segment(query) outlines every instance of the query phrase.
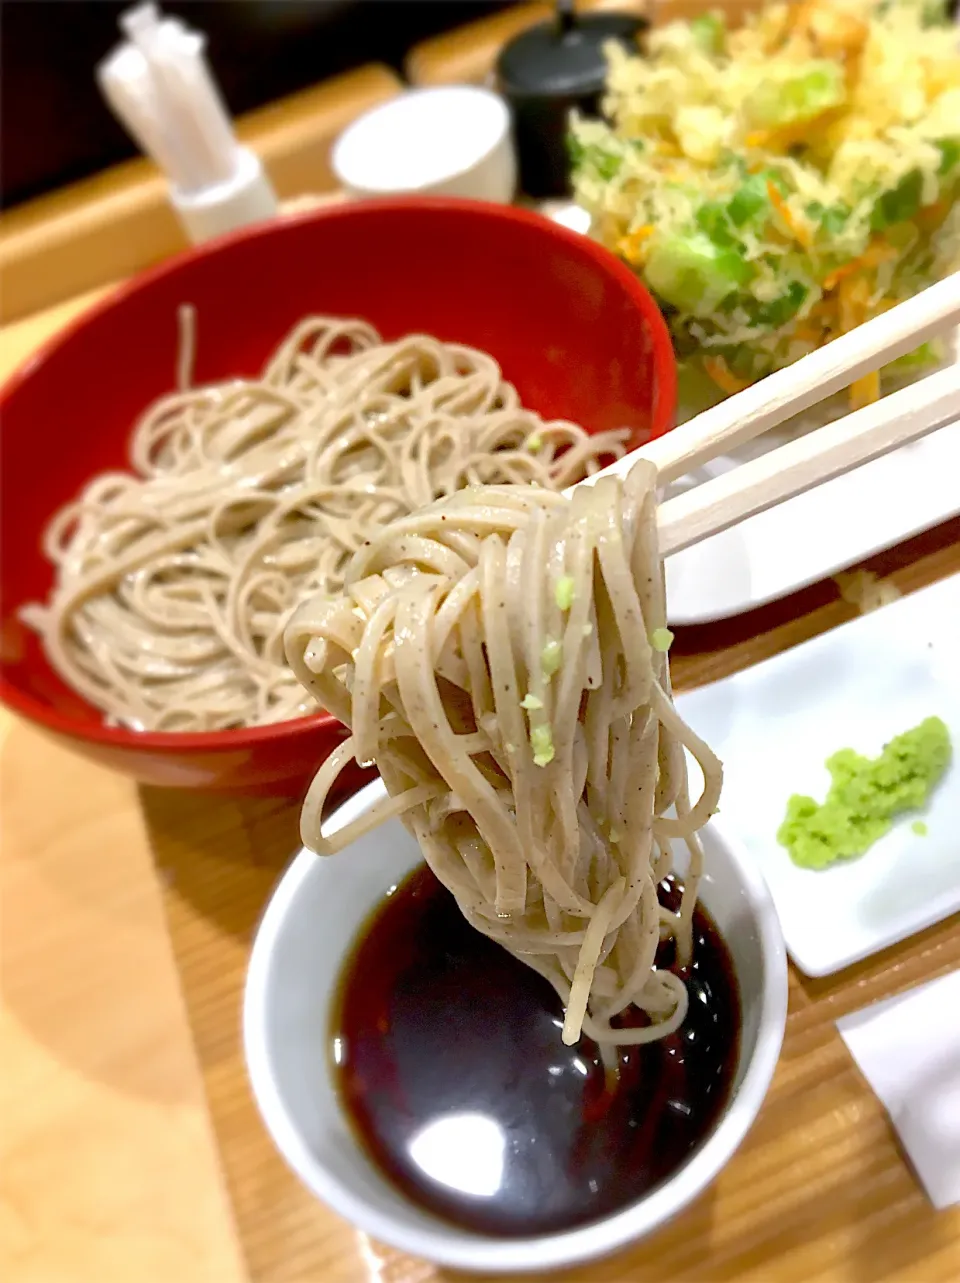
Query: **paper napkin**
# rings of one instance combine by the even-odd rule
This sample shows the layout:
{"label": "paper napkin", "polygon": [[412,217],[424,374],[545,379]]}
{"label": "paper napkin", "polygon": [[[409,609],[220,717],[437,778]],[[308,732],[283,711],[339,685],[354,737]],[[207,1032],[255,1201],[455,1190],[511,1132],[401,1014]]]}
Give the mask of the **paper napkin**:
{"label": "paper napkin", "polygon": [[935,1208],[944,1208],[960,1201],[960,970],[873,1005],[837,1021],[837,1027],[865,1078],[886,1108],[918,1176]]}

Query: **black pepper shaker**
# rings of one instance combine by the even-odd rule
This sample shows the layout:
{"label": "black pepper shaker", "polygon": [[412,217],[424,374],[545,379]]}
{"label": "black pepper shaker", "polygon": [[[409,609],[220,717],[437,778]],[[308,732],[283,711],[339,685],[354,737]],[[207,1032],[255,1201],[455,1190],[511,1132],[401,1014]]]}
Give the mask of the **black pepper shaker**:
{"label": "black pepper shaker", "polygon": [[639,15],[608,13],[577,14],[572,0],[558,0],[555,19],[535,26],[519,35],[502,50],[496,66],[497,88],[511,104],[521,188],[526,195],[541,199],[569,194],[569,164],[566,141],[570,111],[576,109],[586,116],[598,116],[607,69],[604,46],[614,40],[636,53],[638,36],[650,24]]}

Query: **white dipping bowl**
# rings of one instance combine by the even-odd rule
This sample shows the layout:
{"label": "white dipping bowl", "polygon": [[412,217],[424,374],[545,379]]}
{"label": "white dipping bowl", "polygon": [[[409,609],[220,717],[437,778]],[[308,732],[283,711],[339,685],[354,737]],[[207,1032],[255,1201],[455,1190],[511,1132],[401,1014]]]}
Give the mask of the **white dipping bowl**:
{"label": "white dipping bowl", "polygon": [[[669,1179],[634,1203],[589,1225],[537,1237],[500,1239],[473,1233],[445,1222],[415,1205],[380,1173],[357,1142],[336,1091],[329,1058],[330,1012],[343,962],[372,911],[421,860],[419,847],[399,821],[391,821],[329,860],[301,851],[284,875],[267,908],[255,940],[247,980],[243,1018],[245,1050],[253,1090],[269,1132],[286,1161],[312,1192],[352,1224],[384,1243],[448,1267],[488,1273],[538,1271],[570,1266],[611,1253],[653,1232],[694,1200],[713,1180],[733,1155],[758,1113],[777,1063],[786,1020],[787,984],[785,952],[776,912],[764,881],[749,858],[711,823],[703,832],[707,870],[700,895],[730,949],[739,986],[742,1015],[739,1062],[728,1103],[711,1135]],[[342,805],[329,824],[334,830],[368,810],[384,793],[379,779]]]}
{"label": "white dipping bowl", "polygon": [[496,93],[478,87],[457,85],[411,90],[363,114],[340,135],[333,148],[331,164],[339,183],[356,199],[405,193],[428,194],[509,203],[516,189],[516,168],[508,107]]}

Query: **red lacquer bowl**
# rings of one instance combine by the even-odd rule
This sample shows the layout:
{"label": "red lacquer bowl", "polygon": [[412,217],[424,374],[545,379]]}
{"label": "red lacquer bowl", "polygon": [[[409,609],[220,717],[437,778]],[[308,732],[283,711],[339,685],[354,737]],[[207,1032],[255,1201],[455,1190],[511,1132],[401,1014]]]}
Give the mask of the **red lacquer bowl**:
{"label": "red lacquer bowl", "polygon": [[191,303],[197,308],[199,345],[195,377],[199,382],[255,372],[295,322],[312,312],[365,318],[391,339],[416,330],[483,349],[495,356],[527,405],[548,417],[568,418],[594,431],[631,424],[640,440],[670,430],[675,410],[675,363],[668,333],[654,302],[635,276],[602,247],[535,214],[507,207],[448,200],[407,199],[344,205],[242,231],[178,257],[117,291],[28,362],[0,392],[0,585],[0,697],[8,706],[85,755],[152,784],[217,789],[296,792],[345,732],[331,716],[321,715],[254,729],[199,734],[139,733],[103,726],[101,714],[60,682],[16,612],[25,601],[45,599],[53,579],[39,542],[45,524],[96,472],[127,467],[127,442],[136,416],[174,384],[178,304]]}

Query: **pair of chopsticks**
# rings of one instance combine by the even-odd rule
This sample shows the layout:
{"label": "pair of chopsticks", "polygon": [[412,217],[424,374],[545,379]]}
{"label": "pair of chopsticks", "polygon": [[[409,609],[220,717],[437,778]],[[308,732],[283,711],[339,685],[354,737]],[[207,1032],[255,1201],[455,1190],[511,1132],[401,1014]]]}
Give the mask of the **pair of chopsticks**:
{"label": "pair of chopsticks", "polygon": [[[960,419],[960,365],[951,365],[901,390],[662,503],[658,519],[661,555],[676,553],[762,511]],[[581,484],[588,484],[604,475],[624,475],[639,457],[656,463],[661,484],[669,483],[717,455],[749,441],[960,322],[960,272],[949,277],[739,393],[620,460]]]}

